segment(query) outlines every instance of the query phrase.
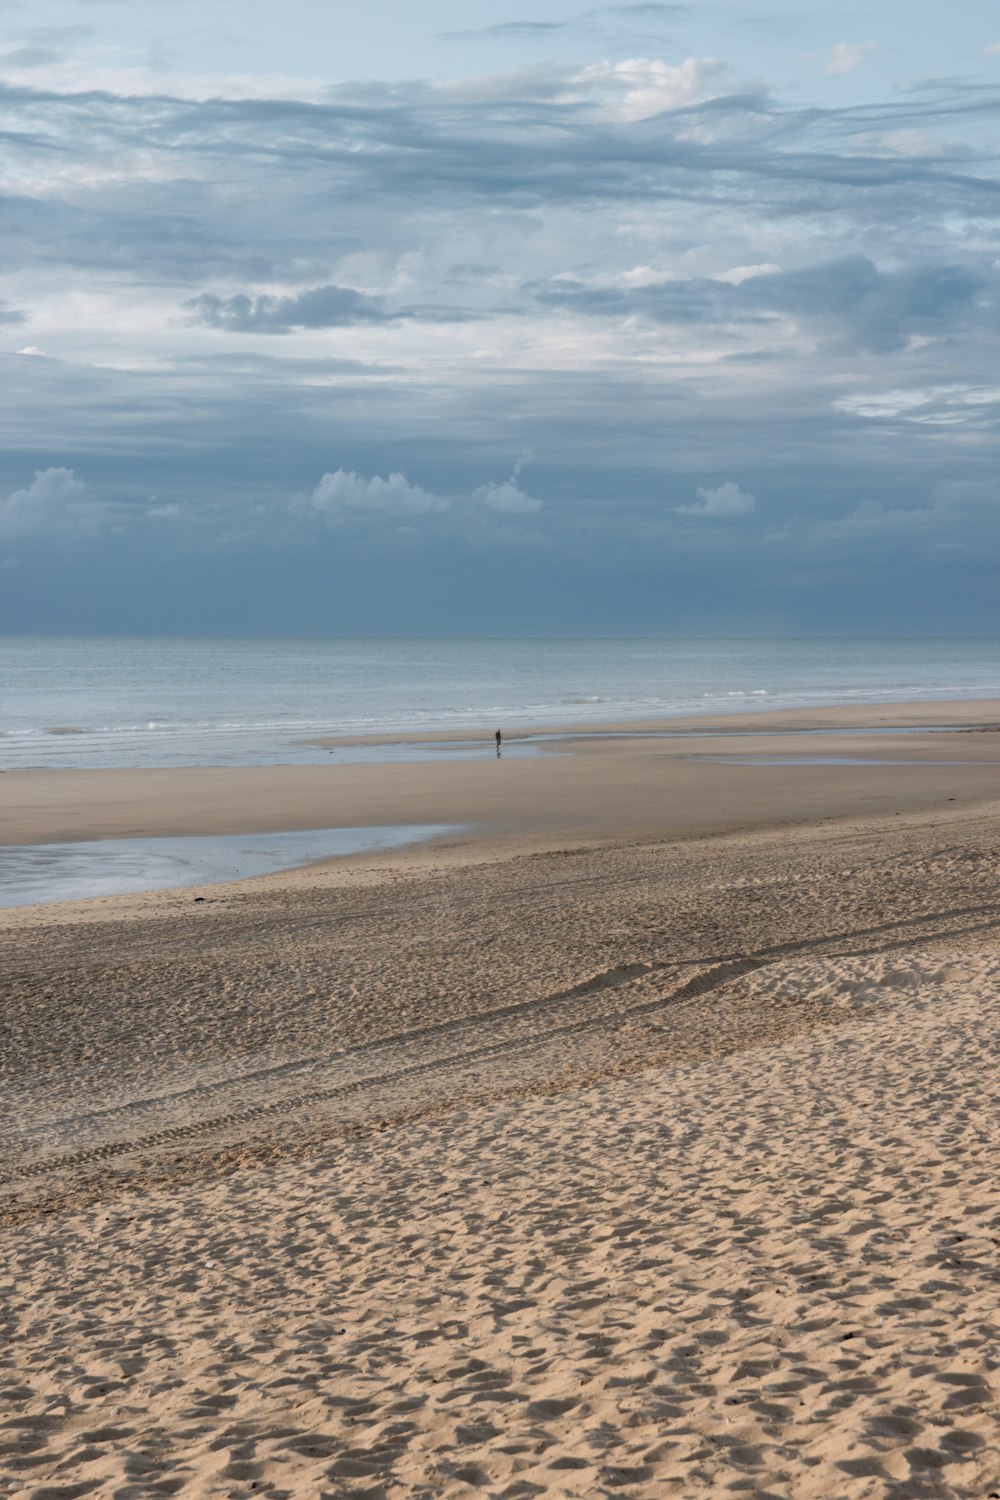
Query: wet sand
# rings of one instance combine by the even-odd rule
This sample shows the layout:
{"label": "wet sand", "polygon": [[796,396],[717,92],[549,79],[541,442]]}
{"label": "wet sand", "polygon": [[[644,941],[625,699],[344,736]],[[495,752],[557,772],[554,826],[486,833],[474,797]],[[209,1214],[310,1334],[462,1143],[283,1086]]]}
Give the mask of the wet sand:
{"label": "wet sand", "polygon": [[[438,772],[479,829],[440,847],[356,859],[238,884],[4,913],[0,1212],[3,1216],[0,1491],[27,1495],[578,1496],[983,1497],[1000,1490],[1000,1190],[997,1186],[1000,1016],[1000,798],[992,766],[940,767],[942,735],[886,745],[905,768],[722,766],[688,762],[660,742],[590,743],[571,757],[460,767],[344,767],[322,784],[342,821],[338,776],[378,772],[365,797],[419,799],[431,783],[395,787],[396,774]],[[146,806],[125,777],[126,812],[101,790],[81,809],[32,788],[18,815],[39,833],[188,818],[171,771]],[[209,817],[273,816],[238,786]],[[948,735],[947,758],[986,759],[988,735]],[[281,814],[320,791],[276,781]]]}

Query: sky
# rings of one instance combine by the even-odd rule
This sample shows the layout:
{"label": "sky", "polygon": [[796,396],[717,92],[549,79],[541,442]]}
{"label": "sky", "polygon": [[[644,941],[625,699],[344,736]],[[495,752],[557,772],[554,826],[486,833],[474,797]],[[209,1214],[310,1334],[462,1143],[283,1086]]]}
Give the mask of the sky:
{"label": "sky", "polygon": [[367,0],[0,0],[0,630],[19,633],[996,635],[1000,533],[1000,11],[984,0],[771,7],[765,1],[576,5],[567,0]]}

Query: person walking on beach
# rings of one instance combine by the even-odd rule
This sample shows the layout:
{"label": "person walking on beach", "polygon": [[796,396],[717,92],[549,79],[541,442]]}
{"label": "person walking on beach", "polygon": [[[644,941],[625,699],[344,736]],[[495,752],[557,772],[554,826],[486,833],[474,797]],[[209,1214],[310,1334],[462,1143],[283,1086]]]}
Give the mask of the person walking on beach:
{"label": "person walking on beach", "polygon": [[502,732],[498,729],[495,734],[496,752],[497,758],[501,758]]}

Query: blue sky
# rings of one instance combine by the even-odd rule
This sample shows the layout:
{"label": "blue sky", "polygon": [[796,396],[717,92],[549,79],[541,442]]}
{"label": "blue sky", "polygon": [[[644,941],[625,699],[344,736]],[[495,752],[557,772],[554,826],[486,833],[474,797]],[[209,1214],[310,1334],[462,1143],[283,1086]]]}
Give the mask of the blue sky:
{"label": "blue sky", "polygon": [[0,0],[0,362],[4,388],[0,497],[0,628],[20,631],[997,633],[996,582],[1000,547],[1000,17],[986,4],[771,9],[755,4],[389,3],[351,5],[304,0]]}

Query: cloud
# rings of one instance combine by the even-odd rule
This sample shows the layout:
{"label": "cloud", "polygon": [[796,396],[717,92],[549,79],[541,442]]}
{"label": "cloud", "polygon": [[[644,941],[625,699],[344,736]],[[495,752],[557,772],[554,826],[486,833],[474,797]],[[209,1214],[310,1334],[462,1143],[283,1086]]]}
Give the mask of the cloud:
{"label": "cloud", "polygon": [[494,512],[511,515],[524,515],[538,512],[542,507],[542,502],[526,493],[511,479],[500,484],[489,482],[474,491],[473,498]]}
{"label": "cloud", "polygon": [[664,324],[759,326],[780,316],[792,320],[791,334],[799,326],[812,330],[832,348],[882,354],[903,350],[915,336],[931,337],[951,331],[978,315],[979,306],[996,277],[958,265],[916,265],[905,270],[882,271],[865,255],[856,254],[787,270],[768,264],[727,271],[714,278],[684,277],[626,285],[593,284],[566,277],[529,288],[540,303],[592,316],[637,317]]}
{"label": "cloud", "polygon": [[755,265],[733,267],[717,275],[714,279],[737,286],[749,279],[772,273],[781,273],[782,267],[776,264],[767,262]]}
{"label": "cloud", "polygon": [[875,390],[838,396],[833,408],[867,420],[893,423],[901,430],[914,425],[928,428],[947,427],[996,431],[1000,410],[1000,388],[992,381],[972,386],[966,383],[927,386],[919,384],[904,388],[888,388],[881,386]]}
{"label": "cloud", "polygon": [[31,46],[9,50],[0,55],[0,64],[7,68],[23,68],[27,69],[47,67],[62,60],[63,54],[50,48]]}
{"label": "cloud", "polygon": [[573,29],[575,22],[551,22],[528,20],[515,20],[491,25],[479,29],[449,31],[438,34],[439,39],[451,41],[490,40],[511,40],[534,39]]}
{"label": "cloud", "polygon": [[[223,535],[250,535],[263,576],[279,548],[324,579],[357,594],[389,589],[378,563],[405,525],[480,590],[500,549],[589,559],[593,578],[617,566],[624,586],[604,595],[634,628],[661,622],[633,611],[632,576],[658,571],[681,585],[691,555],[723,594],[751,551],[755,589],[828,563],[802,563],[824,523],[872,500],[902,513],[940,480],[977,484],[996,466],[996,374],[1000,349],[1000,273],[990,228],[1000,213],[991,142],[1000,121],[999,92],[976,78],[903,88],[840,106],[789,103],[761,88],[729,93],[731,76],[631,39],[626,47],[575,49],[579,60],[449,85],[417,80],[329,85],[312,97],[177,98],[165,73],[150,93],[112,94],[28,75],[3,90],[5,296],[31,318],[6,343],[44,349],[50,358],[0,356],[10,446],[3,495],[55,459],[88,483],[66,508],[82,518],[97,494],[128,530],[107,543],[103,591],[138,598],[141,580],[175,554],[196,562]],[[28,560],[18,620],[69,607],[75,595]],[[969,533],[972,499],[927,517],[927,537]],[[725,511],[726,483],[762,497],[756,513]],[[544,472],[511,470],[510,456],[529,445],[545,456]],[[454,296],[474,323],[431,318],[440,296]],[[185,515],[146,520],[150,492]],[[922,590],[905,574],[912,601],[902,629],[918,616]],[[305,358],[336,339],[340,361]],[[340,334],[266,338],[311,327]],[[112,575],[128,548],[135,572]],[[26,525],[20,498],[5,519]],[[343,559],[369,559],[355,579]]]}
{"label": "cloud", "polygon": [[700,498],[699,502],[674,508],[680,513],[711,518],[729,518],[748,515],[754,512],[756,508],[755,496],[744,491],[734,481],[728,481],[714,489],[699,487],[697,493]]}
{"label": "cloud", "polygon": [[22,311],[10,307],[4,302],[0,300],[0,324],[18,324],[25,321],[25,315]]}
{"label": "cloud", "polygon": [[449,41],[519,41],[542,40],[558,35],[574,34],[592,36],[618,29],[616,23],[658,23],[690,16],[695,7],[689,3],[666,4],[650,0],[639,0],[639,3],[593,7],[579,14],[560,21],[541,21],[533,19],[517,19],[472,29],[447,31],[438,34],[438,39]]}
{"label": "cloud", "polygon": [[832,76],[844,75],[853,71],[870,55],[876,50],[876,44],[869,40],[859,44],[837,43],[831,50],[824,68],[826,74]]}
{"label": "cloud", "polygon": [[[584,68],[560,64],[449,84],[357,85],[330,90],[321,104],[284,98],[191,100],[23,88],[3,90],[23,174],[2,202],[6,264],[40,272],[86,270],[105,283],[190,287],[195,318],[240,332],[432,319],[431,312],[400,311],[353,287],[396,285],[397,266],[418,244],[426,279],[406,295],[416,306],[432,308],[441,287],[441,252],[447,244],[450,260],[493,261],[503,245],[504,273],[529,282],[524,214],[546,215],[551,238],[576,253],[579,240],[565,215],[586,209],[606,244],[613,216],[651,218],[669,204],[671,243],[703,244],[705,226],[731,239],[728,265],[789,260],[771,244],[792,233],[805,243],[883,245],[913,222],[923,225],[917,255],[931,239],[949,240],[947,224],[995,215],[999,188],[988,170],[954,171],[955,156],[911,155],[873,145],[917,128],[929,138],[960,120],[984,129],[997,112],[997,101],[953,89],[896,98],[861,111],[796,109],[775,104],[763,93],[724,94],[720,63],[636,58]],[[210,277],[238,290],[236,297],[203,290]],[[259,284],[307,290],[256,294]],[[486,205],[489,219],[473,227],[471,215]],[[330,222],[332,201],[351,208]]]}
{"label": "cloud", "polygon": [[[715,80],[728,72],[728,65],[714,58],[688,58],[674,65],[657,58],[635,56],[613,63],[606,60],[592,64],[548,63],[505,73],[458,79],[437,85],[440,94],[480,109],[516,103],[524,107],[539,106],[570,111],[592,124],[629,123],[651,119],[673,109],[689,107],[697,101],[722,94]],[[509,137],[511,121],[495,121],[501,137]],[[517,141],[519,155],[524,145]]]}
{"label": "cloud", "polygon": [[183,304],[195,323],[239,333],[285,334],[297,329],[305,330],[396,323],[408,321],[451,323],[474,321],[478,315],[462,308],[430,305],[418,308],[386,309],[383,298],[336,285],[324,285],[293,295],[277,296],[269,294],[250,295],[241,293],[225,298],[205,293]]}
{"label": "cloud", "polygon": [[17,28],[17,35],[29,45],[68,47],[76,46],[84,42],[93,40],[97,34],[97,28],[88,22],[66,25],[47,25]]}
{"label": "cloud", "polygon": [[972,312],[986,285],[982,275],[958,265],[919,265],[905,270],[882,272],[864,255],[852,255],[795,270],[771,272],[742,281],[739,290],[742,305],[788,314],[819,325],[840,347],[883,354],[904,348],[913,336],[941,333]]}
{"label": "cloud", "polygon": [[[461,513],[464,505],[460,499],[443,497],[412,484],[401,471],[392,472],[386,479],[377,475],[371,478],[340,468],[334,473],[326,472],[309,498],[310,507],[335,522],[349,518],[378,517],[400,520],[441,514],[448,511]],[[532,461],[533,454],[528,449],[518,459],[509,478],[499,483],[490,480],[472,490],[471,501],[489,512],[507,516],[530,515],[542,510],[542,502],[527,494],[519,485],[521,471]]]}
{"label": "cloud", "polygon": [[473,491],[473,499],[492,511],[508,515],[524,515],[536,513],[542,509],[542,502],[531,496],[521,489],[519,481],[522,470],[534,459],[531,450],[526,450],[517,460],[510,478],[500,484],[490,481]]}
{"label": "cloud", "polygon": [[855,145],[858,150],[881,156],[892,155],[907,158],[960,162],[974,160],[976,153],[973,148],[965,142],[935,139],[926,132],[912,128],[873,133],[856,137]]}
{"label": "cloud", "polygon": [[641,19],[657,21],[691,16],[698,7],[692,3],[658,3],[658,0],[635,0],[635,3],[609,6],[602,8],[605,14],[617,16],[633,16]]}
{"label": "cloud", "polygon": [[369,296],[352,289],[333,285],[317,286],[294,296],[236,294],[228,298],[206,293],[187,302],[185,306],[193,315],[194,320],[210,327],[240,332],[287,333],[296,328],[312,329],[349,326],[364,323],[383,323],[398,315],[386,314],[381,298]]}
{"label": "cloud", "polygon": [[628,121],[646,120],[666,112],[686,106],[712,92],[715,79],[729,70],[726,64],[712,57],[700,58],[690,57],[678,65],[671,65],[659,59],[633,58],[614,64],[604,62],[584,68],[576,77],[576,82],[587,88],[599,87],[611,96],[616,113]]}
{"label": "cloud", "polygon": [[996,543],[1000,496],[1000,483],[996,480],[951,479],[939,481],[927,494],[915,499],[908,496],[894,503],[870,497],[843,516],[822,523],[818,531],[824,539],[862,541],[878,539],[899,543],[918,543],[929,548],[969,551]]}
{"label": "cloud", "polygon": [[310,496],[311,506],[332,521],[348,517],[378,514],[399,517],[409,517],[432,514],[447,510],[451,502],[409,483],[402,471],[393,472],[386,478],[377,475],[367,479],[355,472],[340,468],[334,473],[326,472]]}
{"label": "cloud", "polygon": [[85,487],[72,468],[53,467],[36,471],[32,483],[25,489],[16,490],[0,502],[0,535],[23,536],[46,532],[77,532],[94,530],[103,518],[105,508],[98,503],[83,500]]}
{"label": "cloud", "polygon": [[979,512],[985,508],[995,514],[1000,498],[1000,480],[993,478],[984,480],[964,479],[941,480],[932,491],[933,507],[954,512]]}

